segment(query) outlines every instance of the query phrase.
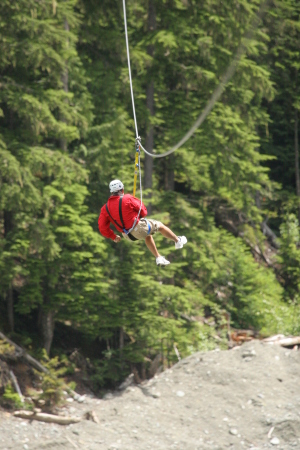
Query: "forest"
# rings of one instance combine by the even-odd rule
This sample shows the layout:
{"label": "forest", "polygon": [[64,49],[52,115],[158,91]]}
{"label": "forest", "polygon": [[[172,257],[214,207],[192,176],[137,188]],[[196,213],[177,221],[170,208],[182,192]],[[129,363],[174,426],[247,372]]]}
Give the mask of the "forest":
{"label": "forest", "polygon": [[296,0],[270,0],[262,5],[260,0],[133,0],[126,1],[133,86],[137,119],[142,143],[150,153],[163,153],[180,140],[204,109],[236,54],[253,20],[259,19],[233,76],[203,123],[186,143],[169,157],[153,159],[141,152],[143,199],[150,217],[161,221],[189,241],[182,251],[175,251],[174,245],[158,234],[154,237],[159,251],[172,262],[169,266],[160,269],[144,244],[123,240],[117,244],[99,234],[97,223],[100,209],[109,197],[109,182],[116,178],[122,180],[128,193],[132,193],[135,155],[135,132],[130,93],[122,0],[0,0],[0,330],[38,359],[49,357],[67,361],[75,348],[87,360],[94,390],[117,385],[133,371],[140,380],[149,377],[158,354],[165,367],[196,351],[228,346],[228,329],[246,329],[264,337],[279,333],[291,335],[300,333],[300,180],[299,157],[300,69],[300,3]]}

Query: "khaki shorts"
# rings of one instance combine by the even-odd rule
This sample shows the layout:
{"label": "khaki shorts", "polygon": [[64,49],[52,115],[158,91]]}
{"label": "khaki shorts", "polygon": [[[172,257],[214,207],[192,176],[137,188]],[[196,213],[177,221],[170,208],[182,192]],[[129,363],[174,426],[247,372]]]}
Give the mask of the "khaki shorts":
{"label": "khaki shorts", "polygon": [[[161,222],[155,220],[142,218],[138,223],[134,229],[130,234],[138,240],[143,240],[149,235],[154,235],[159,229],[161,225]],[[130,240],[130,238],[124,233],[122,233],[124,238],[128,240]]]}

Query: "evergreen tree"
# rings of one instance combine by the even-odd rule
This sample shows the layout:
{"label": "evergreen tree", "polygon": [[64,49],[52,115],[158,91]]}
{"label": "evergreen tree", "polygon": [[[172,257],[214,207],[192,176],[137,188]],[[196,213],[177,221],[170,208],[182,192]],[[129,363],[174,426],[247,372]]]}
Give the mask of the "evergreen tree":
{"label": "evergreen tree", "polygon": [[[121,177],[127,192],[132,191],[135,138],[128,75],[122,6],[121,2],[83,0],[3,1],[0,6],[0,234],[0,317],[8,317],[9,330],[21,331],[26,318],[35,328],[37,315],[45,347],[49,354],[56,320],[66,322],[92,339],[100,341],[103,352],[98,363],[97,383],[118,382],[132,370],[142,378],[151,375],[151,361],[161,358],[165,366],[196,350],[215,347],[215,329],[204,324],[208,316],[212,316],[220,337],[225,335],[222,326],[224,314],[229,313],[233,327],[251,327],[264,333],[291,332],[297,328],[292,322],[288,299],[296,304],[298,300],[297,261],[298,229],[291,217],[282,225],[279,259],[280,286],[271,267],[259,266],[249,249],[265,245],[257,226],[277,209],[296,209],[299,201],[289,192],[297,186],[297,154],[299,18],[298,4],[293,0],[276,2],[252,37],[232,79],[202,126],[180,150],[168,158],[154,161],[142,155],[143,195],[152,217],[167,224],[179,235],[187,235],[188,245],[181,251],[175,251],[174,246],[159,235],[155,237],[159,250],[173,263],[164,271],[160,270],[144,244],[123,241],[118,245],[101,237],[97,229],[97,216],[102,205],[107,201],[109,180]],[[163,152],[180,139],[204,108],[233,58],[248,27],[259,8],[259,3],[242,0],[235,2],[163,0],[127,1],[127,12],[133,81],[139,132],[147,149]],[[273,200],[276,182],[283,183],[285,199]],[[271,168],[271,182],[267,167]]]}
{"label": "evergreen tree", "polygon": [[[0,16],[6,18],[1,27],[0,39],[3,44],[0,65],[2,88],[0,98],[3,113],[0,125],[0,133],[2,137],[1,158],[2,189],[1,214],[5,239],[1,256],[6,274],[1,287],[3,299],[7,298],[11,330],[13,326],[13,296],[18,293],[20,298],[18,310],[27,312],[40,303],[40,315],[44,337],[44,344],[49,352],[52,338],[54,310],[60,306],[60,298],[54,299],[53,292],[49,293],[49,288],[55,289],[55,275],[46,284],[41,276],[50,268],[42,265],[60,256],[60,248],[55,236],[56,228],[60,226],[56,211],[49,206],[59,200],[67,205],[59,211],[60,216],[64,216],[66,223],[70,222],[70,213],[74,212],[74,221],[79,212],[86,212],[83,205],[87,192],[83,185],[88,177],[83,175],[82,168],[66,155],[62,156],[57,149],[62,141],[69,144],[75,143],[83,133],[92,117],[90,98],[86,88],[87,81],[75,48],[79,16],[75,11],[76,1],[64,1],[56,3],[49,1],[42,4],[25,0],[15,5],[5,1],[1,3]],[[69,85],[66,91],[63,81],[67,67]],[[90,216],[83,223],[85,227],[89,224]],[[70,190],[72,183],[78,197]],[[68,21],[68,30],[64,25]],[[51,216],[51,210],[57,222]],[[33,282],[35,289],[31,290]],[[80,180],[77,184],[76,177]]]}
{"label": "evergreen tree", "polygon": [[[273,7],[266,16],[265,22],[270,38],[268,57],[268,63],[271,74],[271,79],[275,87],[276,94],[273,102],[268,104],[268,112],[271,118],[266,137],[265,129],[261,131],[264,136],[263,150],[276,157],[272,162],[268,164],[271,169],[271,175],[273,179],[282,184],[283,190],[280,194],[280,203],[275,206],[279,214],[291,211],[291,207],[295,212],[299,207],[300,186],[299,175],[299,145],[298,141],[299,119],[299,94],[300,90],[299,69],[299,44],[300,40],[299,27],[299,17],[300,11],[298,2],[291,0],[276,1]],[[274,224],[279,225],[278,221]]]}

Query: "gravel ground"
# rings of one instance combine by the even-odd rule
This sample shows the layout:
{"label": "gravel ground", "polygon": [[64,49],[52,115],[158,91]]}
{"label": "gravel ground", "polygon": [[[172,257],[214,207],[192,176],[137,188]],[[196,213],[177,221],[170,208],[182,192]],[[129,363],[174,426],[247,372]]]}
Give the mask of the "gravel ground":
{"label": "gravel ground", "polygon": [[105,395],[104,400],[86,397],[82,403],[69,399],[60,413],[81,417],[86,411],[94,411],[99,420],[99,424],[86,420],[67,426],[63,426],[19,419],[5,412],[0,412],[0,450],[80,449],[95,450],[144,450],[148,449],[163,450],[219,450],[228,449],[237,450],[248,449],[257,450],[270,448],[284,450],[300,449],[300,351],[290,350],[274,345],[264,344],[258,341],[253,341],[228,351],[215,351],[204,353],[197,353],[186,359],[142,385],[129,387],[124,391]]}

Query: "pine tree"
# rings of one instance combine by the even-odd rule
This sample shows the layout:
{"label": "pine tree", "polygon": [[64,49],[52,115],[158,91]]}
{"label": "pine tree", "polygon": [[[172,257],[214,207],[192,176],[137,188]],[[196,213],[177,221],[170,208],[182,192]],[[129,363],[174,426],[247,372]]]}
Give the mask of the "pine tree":
{"label": "pine tree", "polygon": [[[278,205],[271,203],[276,180],[292,186],[291,180],[277,172],[273,157],[278,155],[280,164],[293,160],[296,144],[297,79],[295,75],[298,51],[297,5],[290,0],[275,5],[249,41],[248,48],[227,88],[202,126],[180,150],[168,158],[154,161],[142,156],[142,171],[147,191],[142,193],[148,207],[151,194],[151,216],[167,224],[179,235],[187,235],[188,243],[181,252],[159,235],[155,236],[158,250],[172,262],[165,271],[160,270],[144,244],[123,241],[118,245],[101,237],[97,229],[97,214],[107,199],[109,180],[121,177],[127,193],[132,191],[135,135],[129,86],[122,6],[121,2],[84,0],[46,1],[22,0],[16,3],[3,0],[0,6],[0,108],[0,269],[0,310],[9,320],[9,328],[19,331],[25,317],[34,326],[37,315],[43,338],[42,345],[50,352],[55,322],[66,322],[106,348],[100,356],[95,379],[99,386],[109,382],[116,384],[132,370],[142,378],[153,374],[151,361],[159,360],[166,366],[198,349],[212,348],[216,345],[214,328],[204,324],[209,315],[222,339],[225,335],[222,325],[224,314],[230,312],[233,327],[251,327],[267,333],[293,330],[288,301],[282,304],[282,298],[297,298],[297,235],[290,241],[290,222],[282,228],[280,259],[285,292],[270,268],[258,266],[248,247],[263,246],[263,238],[257,226]],[[180,139],[203,109],[235,54],[245,32],[258,10],[259,4],[242,0],[234,2],[163,0],[139,1],[127,0],[127,13],[135,99],[139,130],[143,142],[161,153]],[[290,145],[286,156],[276,142],[278,137]],[[265,131],[269,128],[271,139],[266,144]],[[282,116],[281,103],[287,108],[286,118]],[[298,205],[288,193],[288,204]],[[271,167],[272,183],[269,178],[267,166]]]}
{"label": "pine tree", "polygon": [[[246,223],[261,219],[262,212],[255,206],[255,195],[258,190],[269,195],[272,187],[263,164],[268,159],[259,152],[258,129],[269,121],[262,101],[273,98],[274,92],[267,67],[262,63],[267,49],[268,36],[260,29],[258,38],[252,39],[248,55],[242,59],[234,79],[199,132],[170,159],[155,161],[152,193],[153,215],[168,225],[178,234],[188,235],[188,249],[179,254],[159,236],[155,237],[159,250],[172,261],[167,273],[158,272],[153,259],[141,243],[122,243],[118,246],[110,242],[107,271],[114,287],[108,294],[107,302],[101,305],[102,316],[95,315],[95,321],[99,323],[99,336],[107,346],[107,356],[103,361],[101,374],[106,380],[112,373],[115,380],[134,363],[143,366],[144,357],[153,358],[159,352],[176,359],[174,342],[182,354],[201,347],[203,336],[209,335],[204,326],[183,318],[203,316],[207,310],[221,319],[223,309],[231,312],[234,326],[251,326],[271,331],[280,329],[281,297],[282,291],[271,270],[259,270],[243,243],[214,228],[214,216],[223,224],[231,223],[232,219]],[[239,8],[207,2],[201,7],[194,2],[185,3],[179,2],[155,2],[156,29],[148,30],[149,11],[147,2],[126,2],[135,99],[139,129],[144,143],[149,129],[153,126],[156,151],[164,151],[184,134],[206,103],[234,55],[253,14],[257,11],[256,5],[239,1]],[[94,209],[98,208],[107,200],[109,180],[118,176],[125,181],[125,190],[131,192],[134,135],[121,6],[102,4],[96,8],[92,1],[82,1],[87,20],[83,22],[80,39],[80,51],[86,62],[96,100],[96,119],[85,141],[87,150],[85,159],[92,172],[91,198]],[[150,117],[147,111],[147,88],[154,82],[155,114]],[[211,283],[206,278],[211,269],[213,255],[217,257]],[[220,280],[222,268],[231,267],[227,281]],[[238,276],[243,279],[239,292],[229,288],[227,282],[238,287]],[[210,258],[206,256],[203,245],[207,241],[211,246]],[[217,293],[226,290],[226,300],[223,304]],[[245,269],[245,273],[234,264],[236,258]],[[275,314],[271,322],[269,316],[273,302]],[[221,244],[224,260],[218,251]],[[204,262],[199,271],[199,259]]]}
{"label": "pine tree", "polygon": [[[270,38],[268,58],[272,81],[275,88],[276,94],[273,102],[268,105],[268,109],[271,119],[264,142],[263,151],[277,157],[270,165],[272,178],[282,185],[283,191],[280,195],[281,200],[279,208],[279,214],[291,211],[291,207],[295,212],[299,207],[300,184],[299,177],[299,145],[298,141],[299,119],[299,88],[300,84],[299,77],[299,44],[300,40],[299,27],[299,3],[292,0],[284,0],[276,3],[265,19],[265,24]],[[278,227],[278,220],[274,224]],[[261,133],[265,135],[265,129]]]}
{"label": "pine tree", "polygon": [[[54,299],[55,284],[58,274],[52,274],[47,265],[56,258],[60,259],[60,247],[65,245],[58,239],[62,216],[68,226],[75,228],[74,234],[78,233],[76,226],[79,212],[86,214],[86,209],[83,204],[88,192],[84,186],[87,179],[84,170],[67,155],[63,156],[57,149],[62,140],[73,150],[77,139],[84,133],[92,117],[90,98],[86,88],[87,81],[75,48],[79,17],[75,9],[76,1],[64,1],[56,3],[48,1],[41,4],[24,0],[16,5],[2,1],[0,15],[8,19],[2,23],[0,38],[3,43],[3,50],[0,63],[2,89],[0,94],[3,113],[0,126],[3,143],[1,150],[2,197],[1,212],[5,240],[1,257],[6,273],[2,286],[3,298],[8,298],[8,308],[11,328],[13,328],[13,297],[18,294],[18,311],[28,312],[39,304],[44,344],[49,353],[53,333],[54,315],[62,300],[59,295]],[[84,247],[87,241],[78,237],[78,264],[83,263],[79,258],[92,260],[94,253],[88,253]],[[91,242],[90,215],[77,227],[83,226]],[[68,90],[65,89],[63,75],[68,70]],[[51,205],[61,205],[59,214]],[[74,213],[74,225],[69,218]],[[51,281],[43,279],[47,274]],[[64,29],[67,20],[69,29]],[[74,275],[74,283],[78,281]],[[66,280],[68,270],[66,266]]]}

